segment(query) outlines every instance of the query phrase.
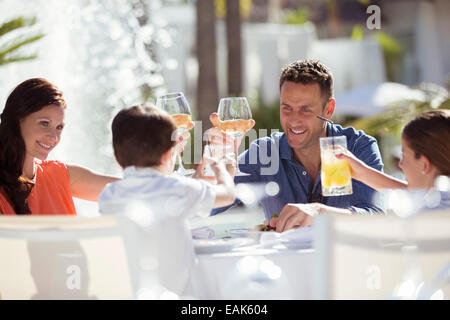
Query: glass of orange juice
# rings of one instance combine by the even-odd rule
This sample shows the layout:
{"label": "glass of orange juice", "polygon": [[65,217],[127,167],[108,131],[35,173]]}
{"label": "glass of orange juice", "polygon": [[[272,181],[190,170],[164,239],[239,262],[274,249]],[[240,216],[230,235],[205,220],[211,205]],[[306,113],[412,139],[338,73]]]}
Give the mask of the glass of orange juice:
{"label": "glass of orange juice", "polygon": [[343,159],[338,159],[335,155],[341,147],[342,148],[347,149],[347,141],[345,136],[338,136],[336,137],[332,137],[320,138],[321,162],[321,173],[322,195],[325,196],[339,196],[352,194],[352,184],[350,167],[347,161]]}

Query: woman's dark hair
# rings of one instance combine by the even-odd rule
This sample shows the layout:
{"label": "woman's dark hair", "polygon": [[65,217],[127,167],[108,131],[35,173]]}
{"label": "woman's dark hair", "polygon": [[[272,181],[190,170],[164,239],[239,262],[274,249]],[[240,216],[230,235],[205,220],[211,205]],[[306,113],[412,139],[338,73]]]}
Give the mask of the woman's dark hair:
{"label": "woman's dark hair", "polygon": [[450,159],[449,155],[450,145],[450,110],[434,110],[432,111],[424,112],[408,123],[404,128],[402,134],[408,145],[414,152],[417,159],[422,155],[426,156],[431,163],[436,167],[440,175],[450,176]]}
{"label": "woman's dark hair", "polygon": [[16,214],[30,214],[30,210],[27,202],[27,198],[31,191],[33,186],[32,182],[22,176],[22,172],[26,155],[25,143],[21,134],[20,121],[32,113],[36,112],[49,105],[56,105],[66,108],[66,104],[62,96],[62,92],[55,86],[46,80],[39,78],[35,78],[24,81],[20,84],[12,91],[7,100],[3,111],[0,116],[0,190],[4,193],[14,209]]}

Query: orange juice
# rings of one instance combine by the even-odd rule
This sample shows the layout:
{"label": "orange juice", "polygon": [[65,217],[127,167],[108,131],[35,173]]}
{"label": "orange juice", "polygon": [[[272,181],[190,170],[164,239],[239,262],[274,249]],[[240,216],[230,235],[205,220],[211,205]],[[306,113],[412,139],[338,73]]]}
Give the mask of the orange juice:
{"label": "orange juice", "polygon": [[321,157],[322,161],[321,168],[321,174],[322,194],[325,196],[332,196],[343,195],[352,193],[352,187],[351,174],[350,167],[347,161],[342,159],[337,159],[334,154],[332,149],[330,149],[321,151]]}
{"label": "orange juice", "polygon": [[351,177],[350,170],[347,160],[337,160],[331,163],[325,163],[322,167],[321,177],[322,179],[322,186],[328,188],[334,186],[343,186],[347,185],[350,181]]}

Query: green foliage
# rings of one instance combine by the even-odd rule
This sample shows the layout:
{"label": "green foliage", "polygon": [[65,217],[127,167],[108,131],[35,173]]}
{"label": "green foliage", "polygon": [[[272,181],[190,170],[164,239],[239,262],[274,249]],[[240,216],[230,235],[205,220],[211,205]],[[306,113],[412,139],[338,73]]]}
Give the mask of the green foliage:
{"label": "green foliage", "polygon": [[[393,135],[399,137],[403,127],[416,116],[423,112],[434,109],[431,105],[430,101],[423,102],[411,100],[409,101],[402,101],[390,107],[385,111],[371,117],[361,118],[349,124],[357,129],[363,130],[367,133],[374,136]],[[450,99],[445,99],[438,107],[438,109],[450,109]]]}
{"label": "green foliage", "polygon": [[360,41],[362,40],[364,36],[364,32],[363,28],[359,25],[355,25],[352,30],[351,39],[354,40]]}
{"label": "green foliage", "polygon": [[255,125],[254,129],[258,131],[260,129],[267,129],[269,135],[271,129],[277,129],[282,131],[280,120],[280,108],[279,101],[273,104],[268,106],[262,106],[252,111],[253,118],[255,121]]}
{"label": "green foliage", "polygon": [[399,55],[403,52],[403,48],[402,47],[397,40],[385,32],[379,31],[375,33],[375,38],[381,46],[385,52],[387,52],[394,55]]}
{"label": "green foliage", "polygon": [[[345,123],[344,126],[351,126],[358,130],[362,130],[366,133],[376,138],[381,150],[383,160],[385,164],[385,171],[391,173],[398,170],[393,158],[394,148],[400,144],[401,133],[404,126],[415,117],[421,113],[433,109],[434,103],[432,100],[424,102],[411,100],[400,101],[394,105],[390,106],[387,110],[371,117],[360,118],[356,120]],[[436,107],[440,109],[450,109],[450,99],[446,99]]]}
{"label": "green foliage", "polygon": [[379,31],[375,32],[375,40],[379,43],[383,50],[383,54],[386,68],[386,76],[389,81],[397,81],[402,66],[401,62],[403,55],[404,50],[400,43],[394,38],[386,33]]}
{"label": "green foliage", "polygon": [[[36,59],[37,54],[25,55],[20,54],[20,49],[29,44],[35,42],[45,36],[42,33],[34,34],[19,34],[14,36],[11,40],[5,41],[0,41],[0,66],[16,62]],[[4,37],[9,36],[13,32],[18,32],[23,30],[28,27],[35,25],[37,21],[36,18],[30,18],[18,17],[3,23],[0,27],[0,40]]]}
{"label": "green foliage", "polygon": [[[402,66],[401,61],[403,56],[404,50],[402,46],[395,38],[385,32],[379,31],[374,32],[374,37],[381,47],[383,51],[383,54],[385,65],[386,76],[389,81],[397,82],[399,73]],[[360,25],[355,25],[352,30],[351,38],[356,41],[361,41],[364,37],[364,28]]]}
{"label": "green foliage", "polygon": [[290,10],[285,13],[285,23],[288,24],[294,24],[299,25],[304,24],[309,21],[308,20],[308,12],[306,8],[298,8],[296,11]]}

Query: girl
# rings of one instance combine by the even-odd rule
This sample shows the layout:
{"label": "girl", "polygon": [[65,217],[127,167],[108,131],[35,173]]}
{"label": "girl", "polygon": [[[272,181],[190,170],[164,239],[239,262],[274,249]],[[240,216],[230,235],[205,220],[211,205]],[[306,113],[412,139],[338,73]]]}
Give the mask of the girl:
{"label": "girl", "polygon": [[421,114],[411,121],[404,127],[401,138],[402,152],[402,158],[399,165],[405,176],[406,182],[400,180],[375,170],[368,166],[352,154],[347,149],[336,157],[347,160],[351,167],[352,177],[368,185],[377,190],[406,188],[410,190],[428,190],[433,187],[438,176],[450,176],[450,110],[433,110]]}

